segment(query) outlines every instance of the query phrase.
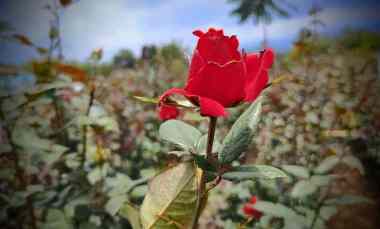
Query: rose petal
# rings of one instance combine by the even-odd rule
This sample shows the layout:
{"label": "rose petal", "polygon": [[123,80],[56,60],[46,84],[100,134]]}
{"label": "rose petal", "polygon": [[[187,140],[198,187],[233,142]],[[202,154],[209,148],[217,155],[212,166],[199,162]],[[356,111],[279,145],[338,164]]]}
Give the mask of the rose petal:
{"label": "rose petal", "polygon": [[207,62],[211,61],[216,62],[222,65],[232,60],[239,60],[241,59],[239,51],[237,50],[238,46],[238,41],[236,37],[229,37],[224,35],[223,30],[217,30],[213,28],[209,28],[208,32],[199,37],[199,33],[196,34],[199,38],[196,48],[200,54]]}
{"label": "rose petal", "polygon": [[189,74],[188,79],[189,80],[195,76],[203,67],[206,64],[203,58],[202,58],[197,50],[194,50],[194,51],[191,62],[189,70]]}
{"label": "rose petal", "polygon": [[250,102],[255,100],[268,83],[269,78],[267,69],[271,67],[273,63],[274,57],[274,53],[272,49],[267,49],[259,54],[250,54],[246,56],[245,61],[246,62],[248,75],[247,76],[247,85],[245,89],[246,96],[244,100]]}
{"label": "rose petal", "polygon": [[246,64],[247,68],[248,77],[248,81],[250,81],[254,80],[257,75],[261,70],[270,68],[272,66],[274,59],[274,53],[272,49],[265,49],[265,50],[258,54],[259,53],[252,53],[247,55],[245,59]]}
{"label": "rose petal", "polygon": [[253,101],[256,99],[265,87],[267,84],[269,79],[267,70],[262,70],[257,77],[253,81],[248,83],[245,89],[245,96],[244,101],[252,102]]}
{"label": "rose petal", "polygon": [[243,62],[232,62],[224,66],[221,66],[215,63],[210,63],[205,66],[201,71],[190,79],[187,84],[185,90],[194,95],[210,98],[220,103],[225,107],[229,107],[243,100],[245,95],[244,88],[245,90],[246,77],[245,68]]}
{"label": "rose petal", "polygon": [[201,115],[215,117],[223,116],[227,116],[228,114],[225,110],[225,108],[221,104],[216,101],[209,98],[203,97],[199,97],[199,100]]}
{"label": "rose petal", "polygon": [[195,30],[194,32],[193,30],[193,35],[197,36],[198,37],[202,37],[205,33],[203,31],[199,30]]}
{"label": "rose petal", "polygon": [[161,95],[159,99],[159,103],[163,102],[167,99],[166,98],[174,94],[179,94],[185,96],[188,94],[184,89],[180,88],[172,88],[166,91]]}
{"label": "rose petal", "polygon": [[275,54],[273,50],[269,48],[270,49],[265,49],[262,54],[262,64],[261,62],[262,68],[266,69],[271,68],[271,67],[273,64],[275,56]]}
{"label": "rose petal", "polygon": [[253,79],[256,75],[259,70],[260,66],[260,59],[258,54],[256,53],[247,54],[247,55],[245,59],[246,64],[247,68],[248,79],[249,81]]}
{"label": "rose petal", "polygon": [[252,196],[250,200],[250,203],[255,204],[257,201],[257,197],[256,196]]}
{"label": "rose petal", "polygon": [[176,119],[178,117],[179,113],[179,111],[177,107],[164,104],[163,104],[161,105],[160,105],[158,109],[159,109],[159,115],[160,119],[164,121],[167,120],[172,119]]}
{"label": "rose petal", "polygon": [[244,214],[250,217],[252,217],[256,219],[260,219],[262,217],[263,213],[254,208],[252,204],[248,203],[244,205],[243,210]]}
{"label": "rose petal", "polygon": [[201,115],[208,116],[216,117],[223,116],[227,116],[227,113],[222,105],[216,101],[209,98],[203,97],[196,95],[192,94],[185,90],[180,88],[172,88],[167,90],[164,94],[160,96],[159,103],[159,115],[161,120],[165,120],[175,118],[179,115],[179,111],[176,107],[171,105],[165,104],[165,100],[170,96],[175,94],[179,94],[184,96],[190,101],[199,105],[201,111]]}

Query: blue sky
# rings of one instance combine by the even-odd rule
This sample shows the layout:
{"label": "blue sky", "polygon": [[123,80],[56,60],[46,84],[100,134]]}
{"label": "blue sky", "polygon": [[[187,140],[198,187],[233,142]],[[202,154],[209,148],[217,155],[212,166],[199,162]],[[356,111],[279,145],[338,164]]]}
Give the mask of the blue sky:
{"label": "blue sky", "polygon": [[[229,15],[234,6],[225,0],[86,0],[81,0],[61,12],[63,51],[66,59],[83,60],[88,57],[92,50],[96,48],[104,48],[105,60],[109,60],[120,48],[130,48],[139,56],[142,44],[162,44],[175,40],[191,50],[196,41],[191,32],[195,29],[206,29],[212,27],[224,28],[226,34],[237,34],[242,48],[251,49],[258,48],[262,38],[261,28],[250,22],[239,24],[237,18]],[[314,0],[324,9],[320,16],[327,25],[322,31],[327,34],[338,34],[344,27],[365,28],[375,30],[380,27],[380,7],[376,0],[371,1],[345,0]],[[50,16],[42,7],[53,0],[0,0],[0,20],[9,21],[18,33],[25,34],[38,45],[43,46],[48,44],[47,39]],[[276,17],[268,28],[269,44],[278,51],[287,50],[295,39],[300,28],[306,25],[310,20],[307,16],[307,12],[313,1],[297,0],[287,0],[298,7],[298,11],[292,13],[292,17],[285,19]],[[16,64],[26,62],[37,55],[34,51],[16,44],[0,42],[0,63]]]}

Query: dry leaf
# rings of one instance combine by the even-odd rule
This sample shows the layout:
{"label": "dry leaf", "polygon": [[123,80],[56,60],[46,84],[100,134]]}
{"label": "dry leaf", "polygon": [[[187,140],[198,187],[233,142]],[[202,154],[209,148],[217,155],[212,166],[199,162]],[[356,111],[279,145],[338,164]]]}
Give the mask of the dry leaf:
{"label": "dry leaf", "polygon": [[16,39],[22,44],[28,46],[33,46],[33,44],[28,37],[25,36],[20,34],[13,34],[12,37]]}
{"label": "dry leaf", "polygon": [[88,78],[87,75],[87,73],[83,70],[75,66],[62,64],[57,64],[54,66],[57,72],[65,74],[71,77],[73,81],[75,81],[86,82]]}

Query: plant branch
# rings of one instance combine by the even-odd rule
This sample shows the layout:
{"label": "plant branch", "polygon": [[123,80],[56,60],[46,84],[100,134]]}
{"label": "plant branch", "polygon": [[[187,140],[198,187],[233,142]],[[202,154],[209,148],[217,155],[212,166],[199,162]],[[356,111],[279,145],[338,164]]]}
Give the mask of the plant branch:
{"label": "plant branch", "polygon": [[[204,205],[203,203],[204,197],[204,195],[206,191],[206,179],[204,171],[202,171],[200,177],[199,182],[198,195],[195,212],[193,217],[192,224],[192,229],[197,229],[198,227],[198,221],[201,214],[202,209]],[[207,145],[206,156],[206,160],[209,160],[212,156],[212,150],[214,139],[217,118],[215,117],[210,117],[209,127],[208,132]]]}
{"label": "plant branch", "polygon": [[[83,142],[81,164],[83,167],[85,160],[87,148],[87,138],[88,126],[86,123],[82,128],[83,135],[82,136],[82,144]],[[90,111],[92,106],[94,102],[95,92],[95,87],[91,87],[90,92],[89,104],[86,111],[85,116],[88,117],[89,117]]]}

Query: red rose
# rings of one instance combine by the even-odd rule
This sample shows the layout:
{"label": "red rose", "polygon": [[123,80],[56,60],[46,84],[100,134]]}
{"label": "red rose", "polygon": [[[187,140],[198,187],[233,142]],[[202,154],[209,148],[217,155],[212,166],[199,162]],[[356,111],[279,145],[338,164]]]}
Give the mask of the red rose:
{"label": "red rose", "polygon": [[255,196],[253,196],[250,201],[250,202],[245,204],[243,208],[243,211],[247,216],[252,217],[256,219],[260,219],[262,217],[262,213],[254,208],[254,204],[255,205],[257,201],[257,197]]}
{"label": "red rose", "polygon": [[166,120],[171,119],[175,119],[179,114],[179,112],[177,108],[173,106],[165,105],[167,104],[162,104],[159,108],[159,114],[161,118],[161,119]]}
{"label": "red rose", "polygon": [[[207,33],[197,30],[192,33],[199,38],[199,39],[192,58],[186,87],[184,89],[176,88],[169,89],[160,98],[159,106],[163,106],[167,100],[167,98],[173,94],[179,94],[184,96],[194,104],[200,107],[200,111],[202,115],[215,117],[228,115],[224,108],[233,106],[243,101],[251,102],[254,101],[265,87],[268,81],[268,69],[272,65],[274,57],[274,53],[270,48],[259,53],[246,54],[242,53],[238,50],[239,42],[236,36],[225,36],[222,30],[218,30],[210,28]],[[166,120],[165,109],[160,111],[160,119]],[[169,105],[176,109],[173,105]]]}

